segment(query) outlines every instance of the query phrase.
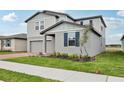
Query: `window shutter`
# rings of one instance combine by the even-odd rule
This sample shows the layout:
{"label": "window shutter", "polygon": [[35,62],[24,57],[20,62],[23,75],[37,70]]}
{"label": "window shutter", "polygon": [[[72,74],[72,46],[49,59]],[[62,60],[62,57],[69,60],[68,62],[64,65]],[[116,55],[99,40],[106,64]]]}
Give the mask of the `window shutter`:
{"label": "window shutter", "polygon": [[77,46],[81,45],[79,43],[80,39],[79,41],[80,37],[80,33],[79,32],[75,32],[76,42],[76,46]]}
{"label": "window shutter", "polygon": [[68,37],[68,33],[64,33],[64,44],[65,48],[67,45]]}

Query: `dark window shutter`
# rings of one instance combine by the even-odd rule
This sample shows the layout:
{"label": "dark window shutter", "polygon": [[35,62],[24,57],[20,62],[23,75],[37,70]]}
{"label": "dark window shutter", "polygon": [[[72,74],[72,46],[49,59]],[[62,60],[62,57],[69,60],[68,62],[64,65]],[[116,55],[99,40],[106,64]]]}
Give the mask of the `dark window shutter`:
{"label": "dark window shutter", "polygon": [[68,37],[68,33],[64,33],[64,44],[65,48],[67,45]]}
{"label": "dark window shutter", "polygon": [[80,37],[80,33],[79,32],[75,32],[76,42],[76,46],[77,46],[81,45],[79,43],[80,39],[79,41]]}

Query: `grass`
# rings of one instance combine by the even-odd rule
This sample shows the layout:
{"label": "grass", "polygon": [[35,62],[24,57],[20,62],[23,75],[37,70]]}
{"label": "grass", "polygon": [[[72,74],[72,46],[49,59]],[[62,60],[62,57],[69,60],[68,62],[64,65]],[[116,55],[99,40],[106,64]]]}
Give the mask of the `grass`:
{"label": "grass", "polygon": [[87,72],[96,73],[109,75],[116,76],[124,77],[124,53],[118,50],[119,51],[115,51],[115,50],[113,51],[107,51],[101,54],[96,56],[96,61],[94,62],[89,62],[83,63],[75,62],[68,60],[59,59],[55,58],[39,57],[22,57],[18,58],[6,59],[7,61],[11,61],[20,63],[36,65],[41,66],[43,66],[57,68],[72,70],[80,71],[85,72]]}
{"label": "grass", "polygon": [[0,70],[0,80],[8,82],[54,82],[57,80],[53,80],[39,77],[25,74],[21,73],[19,73],[7,70],[1,69]]}
{"label": "grass", "polygon": [[23,52],[18,52],[6,51],[0,51],[0,55],[9,54],[20,53],[25,53]]}

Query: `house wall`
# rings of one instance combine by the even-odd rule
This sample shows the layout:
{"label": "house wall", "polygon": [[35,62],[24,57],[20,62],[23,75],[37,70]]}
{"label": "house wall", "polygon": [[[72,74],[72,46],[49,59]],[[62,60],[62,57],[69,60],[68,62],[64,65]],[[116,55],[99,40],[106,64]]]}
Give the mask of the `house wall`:
{"label": "house wall", "polygon": [[[93,22],[93,26],[96,31],[103,36],[101,38],[102,42],[102,51],[106,50],[105,49],[105,41],[106,43],[105,38],[105,28],[100,18],[94,18],[96,19],[91,19]],[[89,23],[89,18],[88,20],[84,20],[76,21],[76,23],[80,24],[81,21],[83,21],[83,25],[88,25]],[[101,29],[101,25],[103,28],[104,29]]]}
{"label": "house wall", "polygon": [[56,20],[55,16],[53,16],[41,13],[41,14],[38,15],[33,18],[27,22],[27,37],[35,37],[42,36],[40,34],[41,30],[37,31],[36,29],[35,31],[35,22],[44,21],[45,23],[44,27],[45,25],[45,28],[47,28],[56,23],[59,21],[63,20],[72,22],[72,20],[66,16],[64,15],[57,15],[60,16],[57,22],[57,18]]}
{"label": "house wall", "polygon": [[122,44],[121,48],[122,46],[122,51],[124,52],[124,38],[121,42]]}
{"label": "house wall", "polygon": [[[27,50],[27,40],[20,40],[20,39],[11,39],[11,46],[10,47],[7,47],[5,45],[3,46],[2,50],[10,50],[10,51],[26,51]],[[0,45],[0,49],[1,49],[1,45]],[[1,42],[1,41],[0,41]],[[0,44],[1,44],[1,43]]]}
{"label": "house wall", "polygon": [[[59,21],[63,20],[73,22],[73,20],[72,20],[66,16],[64,15],[57,15],[61,17],[58,20],[53,16],[41,13],[41,14],[38,15],[33,18],[29,21],[27,23],[27,49],[29,53],[30,51],[30,42],[32,41],[43,40],[43,45],[44,43],[44,35],[40,35],[40,32],[42,31],[37,31],[34,29],[35,25],[35,22],[43,20],[45,21],[45,28],[47,28],[52,25]],[[78,26],[70,24],[65,23],[52,29],[45,34],[51,34],[49,33],[55,34],[55,52],[64,52],[79,54],[80,52],[80,48],[78,47],[74,47],[64,48],[63,45],[63,40],[64,40],[63,36],[64,32],[75,31],[75,32],[78,31],[83,31],[81,30],[85,29],[80,26]],[[98,19],[93,19],[93,25],[96,30],[97,31],[102,35],[102,39],[101,37],[99,41],[98,35],[97,37],[93,32],[89,33],[89,40],[87,44],[86,45],[86,46],[88,49],[89,54],[92,56],[93,56],[105,50],[105,28],[102,23],[100,19],[101,18],[96,18]],[[89,24],[89,20],[84,20],[84,24]],[[53,39],[51,37],[47,37],[47,39],[52,41]],[[101,26],[103,26],[103,31],[101,31]],[[100,44],[101,46],[101,40],[102,42],[102,48],[101,48]],[[80,23],[80,21],[77,21],[77,23]],[[44,46],[43,49],[44,51]],[[93,43],[90,43],[91,42]],[[49,46],[50,48],[50,45]],[[94,50],[91,50],[92,49]]]}
{"label": "house wall", "polygon": [[[44,19],[45,24],[45,28],[47,28],[59,21],[64,20],[72,22],[72,20],[66,16],[65,15],[61,15],[57,14],[59,17],[58,21],[55,17],[55,16],[48,15],[43,13],[42,13],[38,15],[33,18],[27,22],[27,51],[30,52],[30,42],[33,41],[43,40],[44,39],[44,35],[42,35],[40,34],[41,30],[37,31],[38,30],[35,30],[34,26],[35,28],[35,22],[39,21],[43,21]],[[52,38],[48,36],[47,39],[48,40],[52,40]]]}
{"label": "house wall", "polygon": [[[74,25],[65,23],[62,24],[54,28],[47,32],[47,34],[52,33],[56,34],[55,35],[55,52],[59,52],[63,53],[74,54],[80,55],[81,51],[80,53],[80,47],[74,46],[70,46],[64,47],[64,33],[75,32],[80,32],[80,36],[84,34],[83,33],[84,28],[79,26]],[[99,36],[95,34],[91,31],[91,32],[88,33],[88,40],[86,44],[85,45],[86,48],[88,52],[89,56],[94,56],[102,52],[103,51],[105,50],[102,50],[102,46],[101,45],[102,41],[100,36],[99,38]],[[82,49],[84,55],[86,55],[86,53],[84,49]]]}
{"label": "house wall", "polygon": [[13,51],[27,51],[27,40],[14,39],[15,47]]}
{"label": "house wall", "polygon": [[[55,36],[56,36],[55,39],[56,37],[55,42],[55,52],[66,53],[71,54],[75,54],[80,55],[81,51],[80,52],[80,47],[74,46],[70,46],[64,47],[64,35],[65,31],[62,31],[57,33],[56,31]],[[94,56],[102,52],[101,47],[101,42],[99,36],[95,35],[93,32],[89,32],[88,35],[88,39],[86,44],[85,45],[87,51],[89,56]],[[82,30],[76,30],[78,32],[79,31],[80,33],[80,37],[83,33]],[[83,54],[84,55],[86,55],[86,53],[84,49],[85,48],[82,48]],[[74,31],[67,31],[68,33],[71,32],[76,32]]]}
{"label": "house wall", "polygon": [[[5,45],[2,47],[2,50],[10,50],[10,51],[13,51],[14,50],[14,46],[15,46],[14,39],[11,39],[11,46],[10,47],[6,47]],[[1,41],[0,41],[1,42]],[[0,43],[1,44],[1,43]]]}

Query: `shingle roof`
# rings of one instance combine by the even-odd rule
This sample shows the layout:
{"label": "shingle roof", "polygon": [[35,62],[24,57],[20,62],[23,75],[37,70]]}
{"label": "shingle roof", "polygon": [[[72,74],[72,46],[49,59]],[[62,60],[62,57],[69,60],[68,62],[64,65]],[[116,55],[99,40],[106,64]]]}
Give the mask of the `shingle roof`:
{"label": "shingle roof", "polygon": [[27,34],[21,33],[22,34],[18,34],[6,36],[0,36],[0,39],[27,39]]}
{"label": "shingle roof", "polygon": [[[85,28],[87,26],[83,26],[79,24],[71,22],[65,21],[59,21],[61,22],[57,22],[57,23],[53,25],[48,28],[47,28],[41,32],[40,33],[40,34],[44,34],[45,33],[51,29],[54,28],[63,23],[67,23],[75,25],[80,26]],[[102,35],[97,32],[97,30],[96,32],[94,28],[90,29],[97,35],[100,36]]]}
{"label": "shingle roof", "polygon": [[74,19],[69,15],[65,13],[56,12],[52,11],[45,10],[41,12],[37,12],[26,20],[24,21],[27,22],[37,15],[41,13],[45,13],[49,15],[55,16],[56,17],[60,17],[56,14],[65,15],[71,19],[75,21],[75,19]]}
{"label": "shingle roof", "polygon": [[82,18],[76,19],[76,21],[82,20],[86,20],[91,19],[100,18],[104,26],[107,27],[103,18],[102,15],[99,15],[97,16],[86,17]]}
{"label": "shingle roof", "polygon": [[37,12],[26,20],[24,21],[27,22],[37,15],[41,13],[45,13],[49,15],[51,15],[57,17],[59,16],[55,14],[65,15],[69,18],[73,20],[74,21],[85,20],[89,19],[100,18],[104,26],[107,27],[103,18],[102,15],[95,16],[87,17],[83,18],[75,19],[69,15],[65,13],[56,12],[47,10],[45,10],[41,12]]}

